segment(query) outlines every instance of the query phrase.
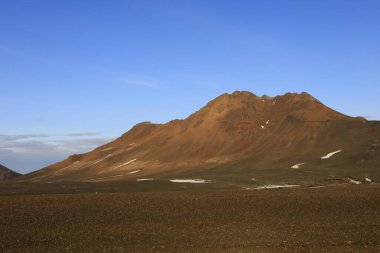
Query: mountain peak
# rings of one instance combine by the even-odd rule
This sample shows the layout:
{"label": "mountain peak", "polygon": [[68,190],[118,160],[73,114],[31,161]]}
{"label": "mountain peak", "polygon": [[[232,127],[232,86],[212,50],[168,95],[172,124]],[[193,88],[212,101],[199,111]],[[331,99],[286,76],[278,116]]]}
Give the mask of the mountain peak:
{"label": "mountain peak", "polygon": [[[231,93],[225,93],[217,97],[209,102],[205,107],[206,108],[215,107],[219,108],[234,105],[238,105],[251,107],[256,105],[261,107],[261,105],[268,105],[266,106],[274,105],[278,102],[282,102],[288,104],[296,103],[301,101],[306,102],[314,102],[318,104],[322,104],[321,102],[307,92],[297,93],[286,93],[282,95],[278,95],[274,97],[266,95],[260,96],[257,95],[248,91],[235,91]],[[263,104],[262,102],[269,102]]]}
{"label": "mountain peak", "polygon": [[252,98],[256,98],[255,99],[259,98],[258,96],[248,91],[235,91],[231,93],[225,93],[221,95],[210,101],[210,103],[221,102],[225,102],[229,101],[230,102],[236,100]]}
{"label": "mountain peak", "polygon": [[277,118],[277,120],[281,120],[289,116],[292,116],[302,121],[316,121],[339,120],[358,120],[342,114],[326,106],[307,92],[297,93],[288,93],[274,97],[271,97],[267,95],[259,96],[247,91],[235,91],[230,94],[226,93],[219,96],[211,101],[204,107],[189,117],[190,119],[201,120],[207,123],[224,121],[235,122],[246,120],[255,121],[262,118]]}
{"label": "mountain peak", "polygon": [[231,93],[225,93],[219,96],[213,100],[211,101],[217,101],[231,99],[247,99],[247,98],[251,99],[264,100],[268,100],[282,98],[289,98],[297,100],[306,100],[319,102],[317,99],[310,94],[306,92],[297,93],[295,92],[289,92],[282,95],[278,95],[274,97],[266,95],[266,94],[259,96],[251,92],[247,91],[238,91],[238,90]]}
{"label": "mountain peak", "polygon": [[318,102],[320,101],[318,100],[310,94],[306,92],[298,93],[290,93],[290,92],[283,95],[277,96],[278,97],[291,98],[297,100],[306,100]]}
{"label": "mountain peak", "polygon": [[256,95],[248,91],[235,91],[230,94],[229,95],[234,97],[247,96],[252,96],[257,97]]}

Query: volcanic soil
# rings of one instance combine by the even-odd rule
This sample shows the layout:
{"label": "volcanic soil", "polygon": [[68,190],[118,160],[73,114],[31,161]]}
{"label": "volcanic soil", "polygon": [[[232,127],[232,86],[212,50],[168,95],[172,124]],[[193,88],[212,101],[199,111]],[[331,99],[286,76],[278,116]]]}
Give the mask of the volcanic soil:
{"label": "volcanic soil", "polygon": [[[132,192],[127,190],[116,192],[102,188],[91,188],[91,184],[84,187],[70,185],[60,186],[66,189],[66,194],[53,194],[59,190],[46,184],[45,192],[37,192],[30,187],[31,192],[22,192],[23,186],[13,186],[4,183],[0,193],[0,252],[167,252],[363,252],[380,252],[380,186],[376,184],[358,185],[341,185],[316,188],[268,189],[260,190],[214,190],[198,188],[184,191],[160,191]],[[41,190],[43,185],[35,188]]]}

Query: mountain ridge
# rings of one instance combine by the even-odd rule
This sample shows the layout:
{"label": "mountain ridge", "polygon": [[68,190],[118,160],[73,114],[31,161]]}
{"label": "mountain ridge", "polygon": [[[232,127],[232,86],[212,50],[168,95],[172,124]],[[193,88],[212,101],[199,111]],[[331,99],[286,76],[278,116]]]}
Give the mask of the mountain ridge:
{"label": "mountain ridge", "polygon": [[[25,180],[38,181],[86,181],[95,182],[99,181],[130,180],[147,177],[168,178],[175,176],[203,176],[209,178],[233,178],[243,170],[242,176],[259,174],[266,169],[268,174],[285,173],[289,166],[296,164],[297,159],[303,159],[313,166],[310,170],[316,170],[320,175],[327,163],[313,160],[334,148],[346,150],[342,153],[348,156],[344,162],[333,159],[336,163],[327,166],[340,167],[353,162],[355,156],[369,156],[359,149],[371,147],[371,138],[380,139],[379,123],[368,121],[361,117],[351,117],[340,113],[324,105],[308,93],[289,93],[271,98],[267,96],[260,97],[248,91],[237,91],[230,94],[225,93],[212,100],[199,110],[181,120],[173,120],[163,124],[155,124],[148,122],[139,123],[114,141],[85,154],[71,156],[65,160],[23,177]],[[377,165],[379,159],[371,158]],[[330,175],[323,175],[320,179]]]}

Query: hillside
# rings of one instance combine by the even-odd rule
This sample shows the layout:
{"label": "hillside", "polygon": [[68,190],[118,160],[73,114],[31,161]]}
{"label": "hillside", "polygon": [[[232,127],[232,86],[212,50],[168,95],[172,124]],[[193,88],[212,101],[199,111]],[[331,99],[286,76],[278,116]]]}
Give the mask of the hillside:
{"label": "hillside", "polygon": [[211,101],[207,105],[184,120],[174,120],[164,124],[154,124],[147,122],[139,123],[119,138],[86,154],[74,155],[62,161],[23,177],[26,181],[83,181],[90,182],[147,179],[190,179],[199,178],[216,182],[235,183],[245,185],[286,184],[307,184],[330,183],[357,180],[365,182],[379,180],[380,158],[380,123],[368,121],[363,118],[344,115],[326,106],[307,93],[289,93],[271,98],[266,96],[260,97],[248,92],[238,92],[224,94]]}
{"label": "hillside", "polygon": [[8,180],[16,177],[20,175],[20,174],[15,172],[0,164],[0,181]]}

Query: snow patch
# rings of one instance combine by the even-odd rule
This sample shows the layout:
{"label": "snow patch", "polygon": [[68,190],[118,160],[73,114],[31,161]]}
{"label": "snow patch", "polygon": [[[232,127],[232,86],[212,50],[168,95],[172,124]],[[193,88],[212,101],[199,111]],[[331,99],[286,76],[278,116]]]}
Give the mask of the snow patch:
{"label": "snow patch", "polygon": [[92,163],[91,165],[93,165],[101,162],[107,158],[113,155],[111,154],[107,155],[107,156]]}
{"label": "snow patch", "polygon": [[134,170],[136,171],[132,171],[126,174],[132,174],[142,171],[140,170]]}
{"label": "snow patch", "polygon": [[114,149],[114,147],[110,147],[108,148],[103,149],[100,151],[105,151],[109,150]]}
{"label": "snow patch", "polygon": [[261,124],[261,128],[264,129],[266,127],[262,125]]}
{"label": "snow patch", "polygon": [[372,183],[372,180],[370,178],[366,177],[365,180],[367,182]]}
{"label": "snow patch", "polygon": [[[123,174],[119,174],[119,175],[108,176],[111,178],[113,177],[117,177],[124,176]],[[107,178],[107,177],[106,176],[106,178]]]}
{"label": "snow patch", "polygon": [[136,161],[138,159],[133,159],[131,160],[116,167],[114,169],[120,168],[121,167],[132,163]]}
{"label": "snow patch", "polygon": [[266,125],[268,125],[270,121],[271,120],[267,120],[266,123]]}
{"label": "snow patch", "polygon": [[324,188],[326,186],[313,186],[309,188],[315,189],[320,188]]}
{"label": "snow patch", "polygon": [[141,181],[152,181],[155,179],[137,179],[136,181],[140,182]]}
{"label": "snow patch", "polygon": [[358,185],[359,184],[363,183],[362,182],[349,178],[349,183]]}
{"label": "snow patch", "polygon": [[298,187],[301,185],[290,185],[284,184],[286,185],[268,185],[260,186],[253,189],[255,189],[259,190],[264,189],[271,189],[286,188]]}
{"label": "snow patch", "polygon": [[133,159],[129,161],[122,165],[126,165],[134,162],[138,159]]}
{"label": "snow patch", "polygon": [[304,163],[300,163],[292,166],[290,167],[294,169],[299,169],[301,165],[304,165]]}
{"label": "snow patch", "polygon": [[334,155],[342,151],[343,150],[338,150],[333,152],[332,152],[326,155],[321,157],[321,159],[328,159]]}
{"label": "snow patch", "polygon": [[177,183],[208,183],[210,182],[203,179],[172,179],[174,180],[169,180],[169,181]]}

